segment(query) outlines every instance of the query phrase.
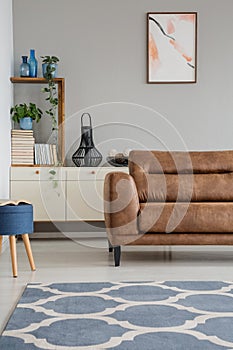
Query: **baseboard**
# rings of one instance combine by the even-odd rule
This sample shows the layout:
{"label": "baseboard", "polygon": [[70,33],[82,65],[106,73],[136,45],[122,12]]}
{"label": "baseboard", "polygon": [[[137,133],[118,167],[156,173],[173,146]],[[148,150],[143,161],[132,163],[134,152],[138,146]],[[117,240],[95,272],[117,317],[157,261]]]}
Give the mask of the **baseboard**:
{"label": "baseboard", "polygon": [[34,227],[34,234],[30,235],[30,239],[44,238],[57,239],[65,239],[69,238],[73,239],[75,238],[98,237],[96,238],[102,237],[106,237],[106,230],[104,222],[93,221],[85,222],[80,221],[78,222],[35,222]]}
{"label": "baseboard", "polygon": [[54,221],[56,222],[34,222],[34,232],[90,232],[101,231],[105,232],[106,231],[105,227],[105,223],[102,221],[78,221],[58,222]]}
{"label": "baseboard", "polygon": [[89,238],[106,238],[106,232],[96,231],[84,232],[86,231],[76,232],[48,232],[44,231],[46,232],[34,232],[34,233],[30,235],[30,239],[42,239],[46,238],[51,239],[70,239]]}

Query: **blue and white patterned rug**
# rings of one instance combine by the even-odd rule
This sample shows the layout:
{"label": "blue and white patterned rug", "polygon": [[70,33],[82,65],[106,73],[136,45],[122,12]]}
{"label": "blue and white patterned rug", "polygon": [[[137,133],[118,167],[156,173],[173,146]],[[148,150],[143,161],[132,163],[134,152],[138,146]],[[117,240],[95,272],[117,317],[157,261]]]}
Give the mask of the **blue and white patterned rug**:
{"label": "blue and white patterned rug", "polygon": [[84,283],[28,284],[0,339],[0,350],[25,350],[54,349],[58,350],[81,349],[156,350],[198,350],[233,349],[233,282],[207,281],[203,282],[197,281],[167,281],[163,282]]}

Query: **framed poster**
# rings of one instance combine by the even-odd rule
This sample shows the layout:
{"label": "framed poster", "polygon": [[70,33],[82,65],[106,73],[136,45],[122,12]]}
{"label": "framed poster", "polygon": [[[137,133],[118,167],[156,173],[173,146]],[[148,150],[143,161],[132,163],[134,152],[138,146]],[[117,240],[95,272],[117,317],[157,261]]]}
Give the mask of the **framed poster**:
{"label": "framed poster", "polygon": [[147,45],[147,54],[148,58],[147,69],[147,83],[196,83],[197,67],[196,67],[197,55],[197,12],[165,12],[167,13],[156,12],[152,13],[147,13],[147,36],[148,40]]}

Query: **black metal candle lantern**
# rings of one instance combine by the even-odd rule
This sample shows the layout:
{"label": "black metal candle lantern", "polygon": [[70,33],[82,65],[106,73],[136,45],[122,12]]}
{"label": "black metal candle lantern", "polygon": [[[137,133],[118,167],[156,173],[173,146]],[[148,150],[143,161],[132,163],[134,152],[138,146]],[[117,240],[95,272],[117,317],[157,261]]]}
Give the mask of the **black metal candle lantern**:
{"label": "black metal candle lantern", "polygon": [[[98,151],[94,145],[93,138],[92,126],[91,117],[89,113],[83,113],[81,117],[81,140],[79,148],[76,150],[72,157],[72,160],[77,167],[95,167],[99,165],[102,160],[102,156],[100,152]],[[89,119],[89,125],[83,125],[83,119],[84,115],[88,115]]]}

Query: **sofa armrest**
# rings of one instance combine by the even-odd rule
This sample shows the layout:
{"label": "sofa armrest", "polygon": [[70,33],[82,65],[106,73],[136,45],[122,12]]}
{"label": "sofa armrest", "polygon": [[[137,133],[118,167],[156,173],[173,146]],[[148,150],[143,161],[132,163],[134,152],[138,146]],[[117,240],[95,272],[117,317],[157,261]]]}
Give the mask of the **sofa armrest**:
{"label": "sofa armrest", "polygon": [[139,232],[138,229],[137,218],[139,211],[139,200],[136,186],[133,178],[128,174],[121,172],[112,172],[106,175],[104,185],[104,209],[105,223],[109,241],[113,246],[126,244],[135,239]]}

